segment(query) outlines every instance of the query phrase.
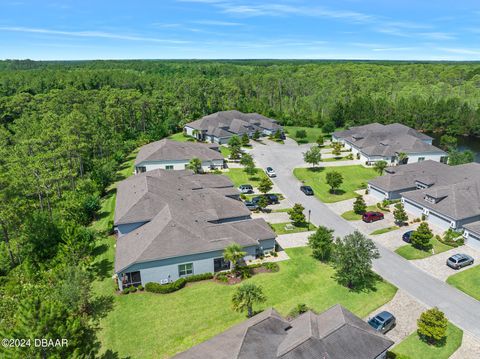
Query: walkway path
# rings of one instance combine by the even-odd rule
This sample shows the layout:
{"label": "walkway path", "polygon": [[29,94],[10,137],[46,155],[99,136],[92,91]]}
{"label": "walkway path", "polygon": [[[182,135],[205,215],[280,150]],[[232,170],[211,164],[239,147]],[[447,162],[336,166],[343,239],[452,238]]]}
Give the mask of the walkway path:
{"label": "walkway path", "polygon": [[[425,305],[439,307],[454,324],[480,338],[480,302],[423,271],[388,249],[377,243],[381,258],[374,261],[374,268],[381,276]],[[263,168],[270,166],[274,168],[277,174],[273,181],[290,201],[301,203],[305,206],[306,211],[311,210],[311,221],[316,225],[324,225],[335,230],[336,236],[343,236],[354,231],[354,227],[349,223],[329,209],[325,204],[313,197],[306,197],[299,189],[300,183],[293,175],[293,168],[303,165],[302,153],[308,149],[309,145],[298,146],[294,141],[288,139],[284,145],[271,143],[267,146],[263,145],[256,145],[251,152],[259,165]]]}

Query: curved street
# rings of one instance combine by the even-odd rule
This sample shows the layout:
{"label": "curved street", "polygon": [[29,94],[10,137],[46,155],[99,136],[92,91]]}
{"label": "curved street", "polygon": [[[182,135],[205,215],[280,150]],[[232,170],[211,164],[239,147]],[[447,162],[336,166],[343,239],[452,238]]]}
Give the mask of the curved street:
{"label": "curved street", "polygon": [[[419,301],[427,306],[438,306],[454,324],[480,339],[480,302],[430,275],[380,244],[376,243],[381,256],[378,260],[374,260],[374,269],[377,273],[397,287],[404,290]],[[272,179],[276,187],[293,203],[300,203],[306,208],[306,212],[311,211],[310,221],[316,225],[322,225],[334,229],[336,236],[343,236],[354,231],[355,227],[335,213],[317,198],[305,196],[299,189],[300,183],[293,175],[293,169],[297,167],[306,167],[302,155],[311,145],[297,145],[295,141],[287,138],[284,145],[268,141],[268,145],[255,143],[251,152],[259,167],[264,168],[270,165],[276,171],[277,177]],[[339,162],[326,162],[327,165],[339,165]]]}

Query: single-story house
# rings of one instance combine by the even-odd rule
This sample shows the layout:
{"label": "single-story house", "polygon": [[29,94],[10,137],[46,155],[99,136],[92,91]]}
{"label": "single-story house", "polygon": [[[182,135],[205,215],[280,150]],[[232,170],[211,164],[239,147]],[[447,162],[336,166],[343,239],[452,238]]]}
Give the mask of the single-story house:
{"label": "single-story house", "polygon": [[184,170],[188,165],[191,159],[198,158],[202,161],[202,170],[205,171],[224,168],[224,158],[220,152],[218,145],[214,144],[197,143],[193,142],[180,142],[167,139],[164,139],[147,144],[141,147],[137,155],[135,162],[135,172],[136,174],[157,169],[174,170]]}
{"label": "single-story house", "polygon": [[383,125],[378,123],[373,123],[368,125],[352,127],[347,130],[334,132],[332,135],[332,141],[337,141],[342,143],[347,149],[351,149],[353,155],[364,162],[368,165],[372,165],[378,161],[385,161],[391,166],[402,164],[413,163],[430,160],[446,163],[448,159],[447,153],[440,149],[432,145],[432,138],[402,124],[396,123],[387,125]]}
{"label": "single-story house", "polygon": [[384,335],[374,330],[364,321],[340,305],[336,305],[319,314],[309,311],[291,320],[284,319],[274,308],[268,309],[208,340],[174,357],[176,359],[191,359],[204,358],[227,359],[259,358],[266,359],[349,359],[384,359],[388,349],[395,343]]}
{"label": "single-story house", "polygon": [[133,176],[119,183],[117,190],[114,224],[117,235],[115,266],[119,287],[144,285],[149,282],[165,284],[193,274],[212,273],[228,269],[230,264],[223,259],[223,250],[232,243],[240,244],[246,253],[245,260],[250,260],[275,250],[276,235],[263,219],[252,219],[249,211],[239,199],[239,192],[226,176],[210,174],[194,174],[191,170],[171,171],[158,169]]}
{"label": "single-story house", "polygon": [[184,133],[199,140],[212,143],[223,144],[228,143],[229,139],[234,136],[242,136],[246,134],[251,138],[257,132],[262,136],[268,136],[278,132],[283,133],[283,128],[274,120],[266,117],[257,113],[244,113],[234,110],[222,111],[202,117],[201,119],[188,123],[184,127]]}
{"label": "single-story house", "polygon": [[407,213],[417,218],[424,217],[431,224],[442,230],[452,229],[458,231],[464,231],[465,238],[471,238],[466,242],[474,247],[480,248],[480,227],[476,225],[480,219],[480,163],[472,163],[456,166],[451,166],[433,161],[426,161],[417,163],[388,168],[385,175],[371,180],[368,185],[369,193],[380,200],[387,199],[401,199]]}

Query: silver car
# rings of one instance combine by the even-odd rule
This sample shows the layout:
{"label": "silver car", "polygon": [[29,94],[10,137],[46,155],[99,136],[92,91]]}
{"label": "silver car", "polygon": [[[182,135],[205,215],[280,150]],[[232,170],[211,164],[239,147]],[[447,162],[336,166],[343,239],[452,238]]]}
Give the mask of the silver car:
{"label": "silver car", "polygon": [[456,254],[448,258],[446,264],[450,267],[454,269],[460,269],[466,266],[471,265],[474,263],[474,259],[470,256],[465,254]]}
{"label": "silver car", "polygon": [[276,177],[276,174],[274,170],[272,169],[274,168],[268,167],[267,167],[265,171],[268,176],[271,177]]}

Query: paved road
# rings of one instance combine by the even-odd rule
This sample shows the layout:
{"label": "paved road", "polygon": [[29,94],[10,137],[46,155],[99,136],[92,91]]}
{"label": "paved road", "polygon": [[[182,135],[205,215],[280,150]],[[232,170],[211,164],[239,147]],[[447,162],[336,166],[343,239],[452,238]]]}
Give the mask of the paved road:
{"label": "paved road", "polygon": [[[391,283],[405,291],[427,306],[437,306],[446,314],[450,321],[480,339],[480,302],[428,274],[395,253],[377,243],[381,258],[373,262],[374,270]],[[302,153],[308,149],[308,145],[297,146],[294,142],[288,139],[285,145],[281,145],[273,143],[266,145],[255,145],[252,151],[253,156],[259,165],[263,168],[270,166],[274,168],[278,176],[273,180],[282,192],[294,203],[302,203],[307,211],[311,209],[311,222],[317,225],[323,225],[335,230],[336,236],[343,236],[356,230],[351,224],[330,210],[325,204],[313,197],[308,197],[299,191],[300,182],[293,175],[293,169],[303,163]]]}

